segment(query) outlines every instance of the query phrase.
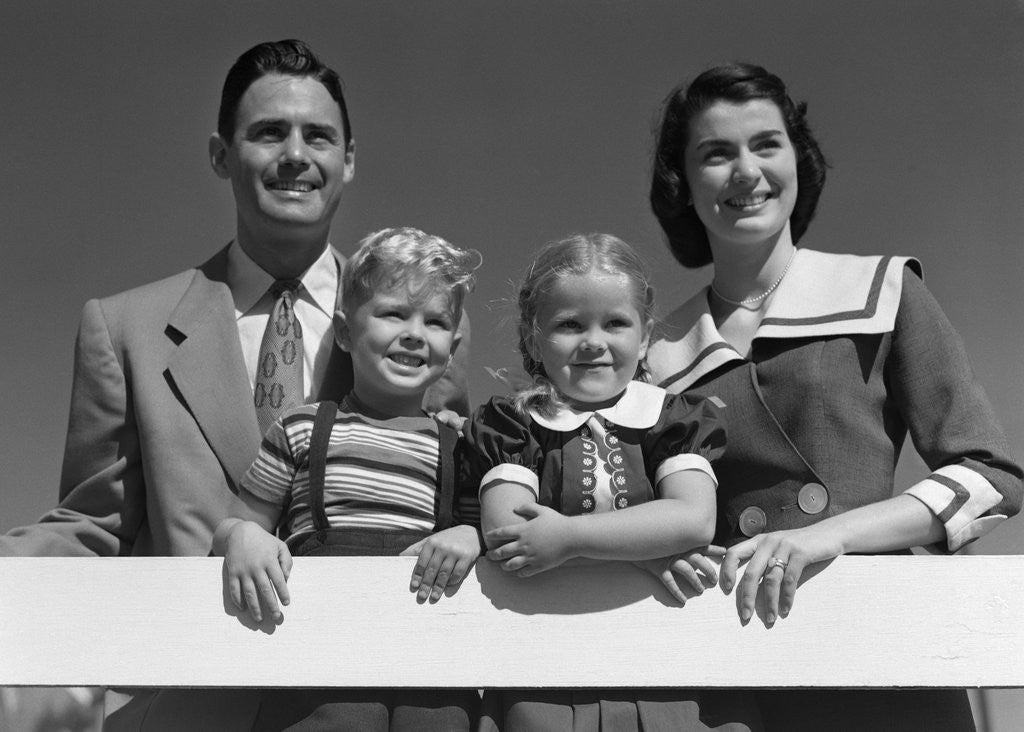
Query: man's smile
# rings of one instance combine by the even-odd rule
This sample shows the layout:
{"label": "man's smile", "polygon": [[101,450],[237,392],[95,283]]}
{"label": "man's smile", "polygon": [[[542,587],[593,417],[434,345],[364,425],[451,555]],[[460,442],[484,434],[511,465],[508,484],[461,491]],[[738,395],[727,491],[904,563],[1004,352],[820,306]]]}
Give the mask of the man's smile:
{"label": "man's smile", "polygon": [[317,187],[312,183],[305,181],[293,180],[291,181],[277,180],[266,183],[266,187],[271,190],[282,191],[288,191],[304,193],[312,192]]}

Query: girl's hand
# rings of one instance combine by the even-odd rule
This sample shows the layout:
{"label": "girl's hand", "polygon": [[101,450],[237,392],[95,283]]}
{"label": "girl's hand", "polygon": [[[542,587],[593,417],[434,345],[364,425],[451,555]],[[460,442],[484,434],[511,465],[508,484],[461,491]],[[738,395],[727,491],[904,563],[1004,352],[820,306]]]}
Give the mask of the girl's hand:
{"label": "girl's hand", "polygon": [[714,587],[718,581],[716,562],[710,558],[719,559],[725,555],[725,548],[713,545],[700,548],[667,557],[649,560],[634,561],[633,564],[658,578],[673,597],[685,606],[687,596],[677,583],[675,575],[678,574],[692,590],[694,595],[701,595],[705,588]]}
{"label": "girl's hand", "polygon": [[292,558],[286,544],[254,522],[242,521],[232,527],[226,538],[222,575],[224,587],[235,606],[242,611],[248,610],[252,618],[259,624],[265,615],[277,623],[283,618],[278,601],[283,605],[289,605],[290,597],[286,583],[292,567]]}
{"label": "girl's hand", "polygon": [[728,549],[721,567],[721,587],[727,595],[734,586],[739,565],[748,563],[737,587],[736,603],[742,625],[747,625],[756,608],[763,610],[765,626],[771,628],[779,617],[786,618],[791,611],[796,590],[802,580],[808,579],[824,567],[813,568],[808,565],[829,561],[843,553],[843,547],[835,533],[818,524],[801,529],[772,532],[755,536]]}
{"label": "girl's hand", "polygon": [[474,564],[481,551],[479,536],[475,527],[467,525],[460,525],[442,531],[425,538],[405,549],[400,556],[419,555],[412,573],[409,590],[417,593],[417,602],[437,602],[448,587],[455,588],[460,584]]}
{"label": "girl's hand", "polygon": [[525,523],[513,524],[493,529],[486,536],[488,546],[500,545],[486,553],[489,559],[500,562],[503,570],[513,572],[522,577],[534,575],[557,566],[574,557],[571,550],[572,544],[571,519],[550,508],[534,503],[527,503],[515,508],[515,513],[527,519]]}

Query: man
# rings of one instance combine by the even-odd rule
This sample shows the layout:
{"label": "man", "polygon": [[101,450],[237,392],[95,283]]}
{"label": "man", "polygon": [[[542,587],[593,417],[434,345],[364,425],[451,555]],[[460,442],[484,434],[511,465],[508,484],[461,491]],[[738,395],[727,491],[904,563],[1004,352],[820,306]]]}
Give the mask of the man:
{"label": "man", "polygon": [[[209,554],[215,527],[235,509],[237,483],[258,452],[264,424],[293,403],[342,398],[351,385],[351,363],[333,343],[331,321],[338,296],[338,276],[342,257],[327,241],[343,189],[353,178],[355,148],[340,79],[303,42],[289,40],[258,44],[238,58],[225,80],[216,131],[208,143],[213,172],[232,183],[237,215],[236,239],[200,267],[114,296],[86,303],[77,340],[72,399],[58,505],[37,523],[0,536],[0,555],[188,556]],[[467,412],[464,366],[468,332],[463,333],[463,346],[444,380],[428,396],[426,408]],[[168,728],[185,728],[181,710],[159,701],[137,699],[116,716],[148,712],[147,727],[166,712]],[[303,357],[284,387],[275,382],[275,369],[297,352]],[[231,692],[218,692],[217,708],[236,723],[241,712],[226,701]],[[266,345],[279,322],[292,340],[270,352]],[[284,290],[272,287],[278,280],[289,283]]]}

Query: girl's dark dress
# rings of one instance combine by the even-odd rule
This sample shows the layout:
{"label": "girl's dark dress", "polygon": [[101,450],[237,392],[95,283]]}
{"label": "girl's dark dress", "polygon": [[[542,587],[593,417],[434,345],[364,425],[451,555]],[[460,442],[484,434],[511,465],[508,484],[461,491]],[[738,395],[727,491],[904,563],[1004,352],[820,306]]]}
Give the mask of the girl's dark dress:
{"label": "girl's dark dress", "polygon": [[[710,462],[721,456],[726,442],[724,413],[716,400],[675,396],[649,384],[633,381],[615,405],[591,413],[565,409],[552,417],[519,413],[508,398],[495,398],[481,408],[467,427],[468,441],[484,486],[497,480],[525,484],[537,494],[539,503],[569,515],[618,510],[658,498],[657,482],[668,473],[696,468],[714,477]],[[571,689],[546,691],[490,690],[484,692],[481,730],[531,731],[536,730],[693,731],[710,729],[735,732],[759,729],[755,716],[745,712],[746,699],[738,695],[681,690],[629,689]]]}

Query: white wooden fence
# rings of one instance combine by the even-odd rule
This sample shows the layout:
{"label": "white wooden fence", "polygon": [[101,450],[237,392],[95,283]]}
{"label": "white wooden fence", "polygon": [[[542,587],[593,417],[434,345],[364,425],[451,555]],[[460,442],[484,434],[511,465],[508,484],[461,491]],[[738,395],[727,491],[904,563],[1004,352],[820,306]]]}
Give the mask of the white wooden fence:
{"label": "white wooden fence", "polygon": [[296,558],[290,582],[292,601],[280,626],[256,628],[225,612],[219,558],[140,558],[132,559],[0,558],[0,685],[192,686],[383,686],[400,687],[651,686],[1024,687],[1024,556],[841,557],[799,589],[792,615],[768,630],[757,618],[741,628],[733,599],[715,588],[679,607],[652,577],[628,565],[613,564],[557,570],[529,579],[512,578],[483,560],[457,592],[435,604],[418,604],[408,589],[412,558]]}

